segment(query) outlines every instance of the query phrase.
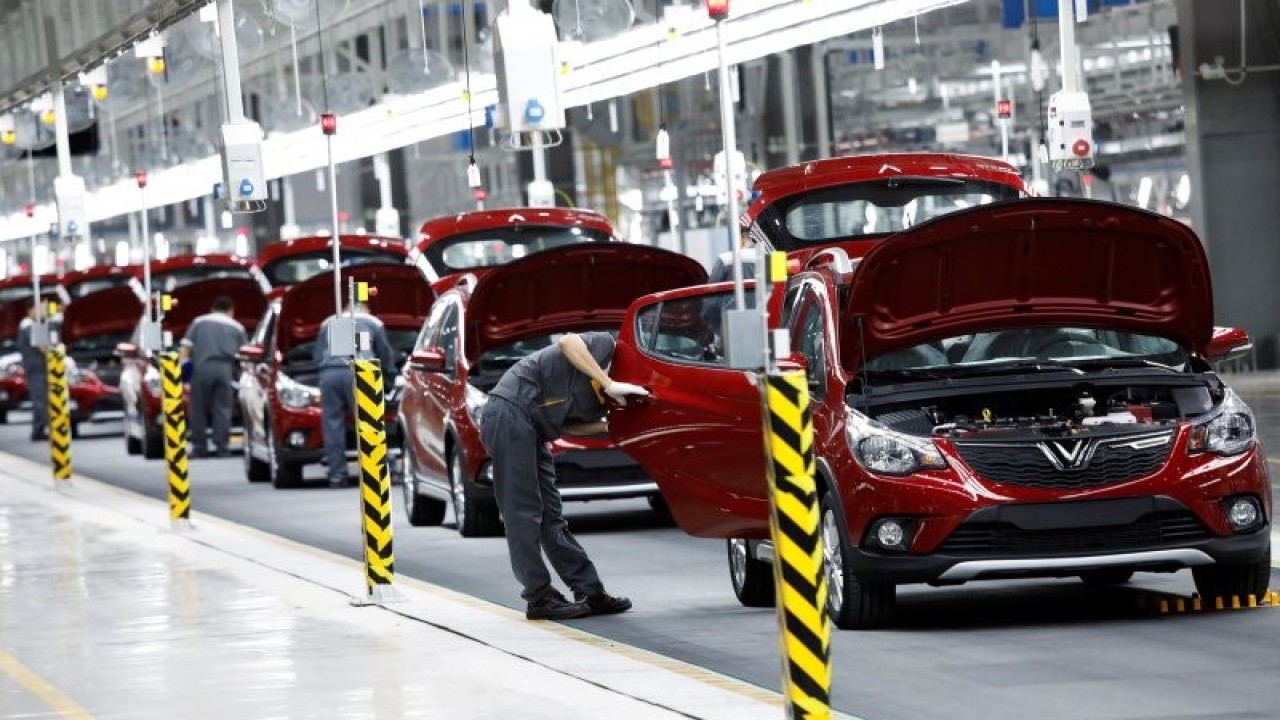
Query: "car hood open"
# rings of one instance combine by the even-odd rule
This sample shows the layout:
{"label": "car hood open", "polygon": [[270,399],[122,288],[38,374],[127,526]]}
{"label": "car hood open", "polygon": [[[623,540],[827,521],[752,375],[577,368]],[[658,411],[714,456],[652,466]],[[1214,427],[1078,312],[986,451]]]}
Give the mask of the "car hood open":
{"label": "car hood open", "polygon": [[686,256],[653,247],[619,243],[592,243],[549,249],[492,270],[483,275],[472,292],[467,311],[466,354],[473,362],[482,352],[526,338],[558,332],[618,328],[631,301],[649,293],[705,283],[708,274],[698,262]]}
{"label": "car hood open", "polygon": [[86,338],[111,334],[129,333],[133,330],[143,310],[143,304],[132,287],[126,285],[99,290],[74,299],[65,309],[61,328],[62,340],[70,343]]}
{"label": "car hood open", "polygon": [[243,278],[220,278],[194,282],[176,289],[170,294],[175,304],[164,316],[162,323],[163,329],[172,333],[175,342],[183,337],[191,323],[198,317],[210,312],[215,299],[222,295],[230,298],[234,304],[233,317],[245,327],[247,333],[252,333],[266,309],[265,295],[256,281]]}
{"label": "car hood open", "polygon": [[[434,299],[434,294],[418,269],[407,265],[385,263],[373,263],[365,265],[345,267],[342,271],[343,300],[346,301],[348,277],[368,283],[377,291],[369,300],[369,311],[390,328],[419,329]],[[323,321],[334,313],[333,278],[330,272],[290,287],[281,297],[276,348],[283,353],[300,343],[313,342]]]}
{"label": "car hood open", "polygon": [[1201,353],[1212,334],[1213,308],[1208,262],[1199,239],[1187,226],[1168,218],[1121,205],[1074,199],[1028,199],[959,211],[886,238],[866,254],[857,268],[844,306],[840,344],[844,364],[849,370],[860,365],[860,359],[947,337],[1004,328],[1051,325],[1118,329],[1171,339]]}

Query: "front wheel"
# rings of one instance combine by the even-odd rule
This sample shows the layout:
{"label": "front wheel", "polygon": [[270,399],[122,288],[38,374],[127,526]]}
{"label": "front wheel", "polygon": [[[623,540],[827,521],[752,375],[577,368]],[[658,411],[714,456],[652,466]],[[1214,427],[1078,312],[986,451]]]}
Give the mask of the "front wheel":
{"label": "front wheel", "polygon": [[896,607],[896,586],[888,583],[872,583],[858,577],[849,565],[848,559],[852,553],[845,524],[840,512],[828,494],[823,496],[820,503],[823,550],[823,566],[828,588],[828,612],[836,626],[842,629],[863,629],[881,627],[890,623]]}
{"label": "front wheel", "polygon": [[448,468],[456,522],[458,532],[464,537],[482,537],[502,534],[503,528],[496,504],[492,498],[481,498],[473,483],[465,482],[463,458],[456,452],[451,452],[448,459]]}
{"label": "front wheel", "polygon": [[152,425],[146,425],[143,431],[143,438],[141,442],[141,451],[144,458],[149,459],[160,459],[165,457],[164,436],[163,429]]}
{"label": "front wheel", "polygon": [[1193,576],[1197,590],[1203,597],[1238,597],[1244,599],[1251,595],[1258,599],[1268,592],[1271,568],[1270,563],[1270,554],[1269,549],[1265,557],[1253,563],[1235,564],[1219,564],[1192,568]]}
{"label": "front wheel", "polygon": [[414,526],[438,526],[443,522],[448,504],[444,501],[419,495],[417,491],[417,482],[412,466],[411,450],[406,446],[401,453],[401,467],[402,485],[405,509],[410,524]]}
{"label": "front wheel", "polygon": [[775,585],[772,566],[767,562],[759,560],[751,556],[749,543],[746,539],[735,538],[727,540],[727,551],[731,582],[735,595],[744,607],[773,607],[776,602]]}
{"label": "front wheel", "polygon": [[272,485],[275,489],[287,489],[299,486],[302,481],[302,469],[299,465],[282,461],[279,457],[274,438],[274,433],[268,420],[266,435],[268,445],[267,449],[269,458],[270,478]]}
{"label": "front wheel", "polygon": [[253,444],[246,433],[243,449],[244,472],[247,480],[252,483],[271,481],[271,466],[270,462],[261,461],[253,456]]}

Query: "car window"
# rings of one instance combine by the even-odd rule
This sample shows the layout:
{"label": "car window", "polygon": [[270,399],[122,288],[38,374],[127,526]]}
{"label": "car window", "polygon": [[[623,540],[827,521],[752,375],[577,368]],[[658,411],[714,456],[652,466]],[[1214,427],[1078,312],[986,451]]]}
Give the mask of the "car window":
{"label": "car window", "polygon": [[821,304],[810,297],[804,304],[793,328],[793,341],[797,349],[806,359],[806,371],[811,391],[820,396],[825,391],[826,367],[824,327]]}
{"label": "car window", "polygon": [[[636,316],[636,338],[641,350],[651,355],[681,363],[725,365],[721,325],[724,310],[733,307],[733,292],[729,291],[720,292],[665,301],[642,309]],[[754,303],[754,291],[748,291],[748,307]]]}
{"label": "car window", "polygon": [[422,253],[422,257],[433,269],[437,277],[472,269],[499,266],[547,249],[586,242],[609,242],[610,234],[591,228],[556,226],[524,225],[495,228],[451,236],[430,244]]}
{"label": "car window", "polygon": [[440,326],[439,338],[436,344],[444,351],[445,359],[445,369],[451,372],[456,368],[458,323],[458,317],[457,304],[449,303]]}
{"label": "car window", "polygon": [[[263,266],[261,270],[273,287],[277,287],[301,283],[323,273],[332,271],[332,248],[288,255],[274,259]],[[396,250],[367,248],[363,249],[342,248],[341,253],[341,262],[344,267],[356,266],[374,263],[392,263],[399,264],[403,262],[404,254]]]}

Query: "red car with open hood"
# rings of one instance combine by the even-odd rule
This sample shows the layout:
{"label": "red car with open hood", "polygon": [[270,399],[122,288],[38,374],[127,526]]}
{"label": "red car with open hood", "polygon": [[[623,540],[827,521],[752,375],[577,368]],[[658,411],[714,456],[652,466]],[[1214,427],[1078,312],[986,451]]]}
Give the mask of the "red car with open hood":
{"label": "red car with open hood", "polygon": [[[1247,335],[1215,327],[1208,264],[1199,239],[1179,222],[1125,206],[1077,200],[1025,199],[957,210],[887,236],[853,262],[842,249],[819,253],[787,285],[779,324],[789,329],[810,383],[830,614],[841,628],[872,627],[890,622],[899,584],[947,585],[987,579],[1077,576],[1092,584],[1124,583],[1136,571],[1169,572],[1190,568],[1202,595],[1261,595],[1270,574],[1271,487],[1251,411],[1212,370],[1211,362],[1248,349]],[[615,377],[651,388],[654,402],[611,411],[610,428],[619,445],[640,461],[659,483],[680,526],[694,535],[727,538],[730,578],[741,603],[760,606],[774,602],[758,389],[747,374],[724,367],[721,358],[671,350],[706,343],[717,328],[689,322],[709,306],[719,307],[732,288],[722,284],[642,298],[627,313],[615,359]],[[849,240],[847,229],[825,224],[833,217],[859,217],[866,206],[903,207],[898,201],[851,189],[844,195],[790,198],[787,206],[758,214],[771,221],[760,229],[780,246]]]}
{"label": "red car with open hood", "polygon": [[[479,436],[477,418],[490,390],[514,362],[551,344],[561,333],[594,330],[617,331],[629,302],[647,293],[706,282],[706,271],[693,259],[660,249],[622,243],[570,245],[542,251],[485,273],[478,281],[469,276],[438,298],[418,338],[406,369],[402,413],[404,498],[407,515],[414,526],[442,523],[448,503],[452,502],[460,534],[477,537],[502,532],[493,493],[491,466]],[[567,500],[649,497],[659,508],[657,486],[630,457],[618,450],[602,428],[585,434],[566,434],[551,444],[561,496]]]}
{"label": "red car with open hood", "polygon": [[[271,287],[270,298],[279,297],[287,288],[322,274],[332,272],[332,242],[328,236],[307,236],[269,243],[261,251],[255,266]],[[373,263],[404,263],[408,255],[405,241],[399,238],[349,234],[340,236],[340,259],[343,267]]]}
{"label": "red car with open hood", "polygon": [[[270,303],[249,343],[240,352],[241,373],[238,399],[245,426],[245,474],[250,482],[271,481],[276,488],[293,487],[302,482],[304,466],[321,462],[323,451],[321,403],[312,351],[321,323],[335,311],[332,274],[324,273],[292,286]],[[344,289],[349,278],[367,282],[377,291],[369,301],[370,312],[382,321],[401,365],[406,356],[435,296],[417,269],[396,261],[355,265],[343,268],[342,281]],[[394,432],[398,397],[394,384],[400,368],[383,368],[384,382],[392,390],[386,413],[387,428]],[[399,442],[391,431],[387,443],[394,451]],[[354,450],[354,432],[348,432],[347,447]]]}
{"label": "red car with open hood", "polygon": [[[29,275],[11,276],[0,282],[0,423],[7,422],[8,412],[16,408],[27,399],[26,379],[16,344],[20,323],[27,317],[28,305],[33,294],[32,279]],[[59,302],[56,285],[58,279],[57,275],[45,274],[40,277],[42,298],[47,301]]]}

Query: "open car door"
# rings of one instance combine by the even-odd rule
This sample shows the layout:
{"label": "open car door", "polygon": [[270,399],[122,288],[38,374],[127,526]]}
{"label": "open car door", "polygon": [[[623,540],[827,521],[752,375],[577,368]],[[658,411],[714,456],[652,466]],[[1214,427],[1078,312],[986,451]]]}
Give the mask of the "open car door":
{"label": "open car door", "polygon": [[732,304],[732,284],[724,283],[647,295],[631,305],[622,325],[610,373],[613,379],[645,386],[653,396],[609,409],[609,427],[616,444],[640,463],[659,486],[679,527],[691,535],[706,537],[768,537],[768,503],[760,388],[755,375],[726,367],[720,329],[722,310]]}

